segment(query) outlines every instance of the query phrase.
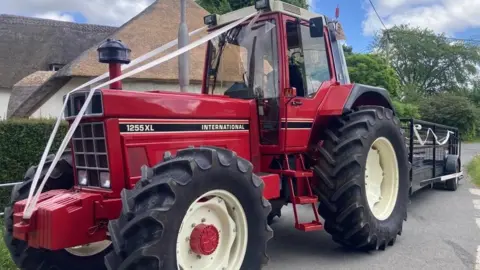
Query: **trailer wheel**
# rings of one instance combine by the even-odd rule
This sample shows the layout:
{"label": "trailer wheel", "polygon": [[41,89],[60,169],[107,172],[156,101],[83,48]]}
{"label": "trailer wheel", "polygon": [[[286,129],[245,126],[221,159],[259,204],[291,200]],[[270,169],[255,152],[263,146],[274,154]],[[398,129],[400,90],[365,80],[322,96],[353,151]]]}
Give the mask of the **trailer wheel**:
{"label": "trailer wheel", "polygon": [[404,220],[406,220],[410,181],[408,175],[409,168],[407,151],[403,135],[398,120],[390,109],[374,106],[365,106],[334,120],[325,133],[323,147],[316,149],[319,154],[314,168],[319,182],[313,187],[320,199],[319,213],[325,220],[325,230],[332,235],[334,241],[343,245],[364,250],[384,249],[388,245],[393,245],[397,236],[401,234]]}
{"label": "trailer wheel", "polygon": [[150,270],[169,269],[260,269],[268,260],[266,253],[266,242],[274,235],[267,223],[267,217],[271,210],[271,204],[263,198],[264,183],[252,173],[252,165],[232,152],[225,149],[209,147],[183,149],[177,153],[176,157],[160,164],[149,170],[148,176],[139,181],[133,190],[123,190],[121,195],[123,202],[120,218],[109,223],[109,229],[115,249],[105,258],[105,263],[110,270],[135,269]]}
{"label": "trailer wheel", "polygon": [[[458,189],[458,185],[459,177],[455,177],[455,178],[447,180],[445,183],[445,189],[451,191],[455,191]],[[455,173],[459,173],[460,171],[460,165],[458,161],[456,161],[455,169]]]}
{"label": "trailer wheel", "polygon": [[[15,264],[21,269],[31,270],[36,269],[69,269],[73,270],[94,269],[105,269],[103,258],[110,248],[111,244],[105,244],[104,242],[94,243],[87,246],[73,248],[74,252],[70,252],[66,250],[53,251],[42,249],[36,249],[28,246],[27,242],[13,238],[13,211],[12,207],[15,202],[26,199],[28,195],[36,170],[37,166],[32,166],[26,172],[23,183],[17,184],[13,189],[11,195],[11,201],[9,206],[5,208],[4,224],[5,222],[4,241]],[[43,191],[47,191],[57,189],[69,189],[73,187],[74,183],[71,155],[70,150],[66,150],[61,157],[46,184]],[[42,180],[55,156],[53,155],[48,156],[41,174],[40,178]]]}

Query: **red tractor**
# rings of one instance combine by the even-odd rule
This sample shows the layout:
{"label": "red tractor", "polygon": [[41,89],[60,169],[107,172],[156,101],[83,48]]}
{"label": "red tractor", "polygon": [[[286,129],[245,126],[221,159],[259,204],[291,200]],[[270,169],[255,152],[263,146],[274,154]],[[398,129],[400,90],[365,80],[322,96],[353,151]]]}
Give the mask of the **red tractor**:
{"label": "red tractor", "polygon": [[[211,32],[258,10],[260,15],[208,41],[202,94],[153,91],[141,92],[107,89],[97,90],[71,141],[71,150],[66,151],[48,180],[31,217],[25,220],[22,216],[36,167],[27,170],[24,183],[15,187],[12,193],[12,205],[6,209],[5,240],[15,263],[22,269],[238,269],[259,269],[268,261],[266,246],[273,233],[269,225],[285,205],[292,203],[296,228],[306,232],[324,229],[340,244],[363,250],[383,249],[388,245],[393,245],[406,217],[410,186],[409,161],[405,138],[386,89],[350,83],[336,21],[279,1],[257,1],[256,5],[220,16],[211,14],[204,19]],[[70,96],[64,117],[71,123],[82,106],[88,92],[79,91]],[[301,205],[312,205],[311,217],[298,217],[297,208]],[[52,160],[50,156],[42,171],[44,176]]]}

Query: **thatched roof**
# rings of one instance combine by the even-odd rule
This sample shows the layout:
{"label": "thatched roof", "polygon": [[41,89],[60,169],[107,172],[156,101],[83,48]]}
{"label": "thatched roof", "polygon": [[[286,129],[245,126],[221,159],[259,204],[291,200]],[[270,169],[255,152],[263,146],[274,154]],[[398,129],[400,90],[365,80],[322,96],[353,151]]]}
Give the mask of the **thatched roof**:
{"label": "thatched roof", "polygon": [[30,74],[40,70],[49,70],[49,64],[56,64],[65,65],[74,59],[82,52],[103,39],[114,31],[117,28],[104,26],[66,22],[9,15],[0,15],[0,87],[11,88],[17,82]]}
{"label": "thatched roof", "polygon": [[[131,58],[134,59],[152,50],[177,38],[180,19],[180,0],[157,0],[153,4],[121,27],[112,37],[121,40],[129,46],[132,51]],[[108,71],[108,67],[104,64],[98,62],[97,46],[93,46],[70,64],[68,70],[64,70],[63,73],[68,76],[98,76]],[[131,78],[139,78],[163,80],[178,81],[178,60],[175,58],[165,63],[136,75]],[[189,32],[204,26],[203,18],[209,13],[192,0],[187,0],[187,23]],[[205,45],[197,48],[189,52],[190,56],[190,79],[194,81],[201,81],[203,74],[203,67],[205,56]],[[206,34],[206,30],[204,34],[199,34],[190,40],[194,40]],[[175,47],[170,50],[170,52],[176,49]]]}
{"label": "thatched roof", "polygon": [[20,105],[24,101],[30,96],[30,94],[42,85],[52,77],[56,73],[52,71],[38,71],[31,74],[21,80],[13,86],[11,95],[9,101],[7,113],[7,117],[9,117],[12,111]]}
{"label": "thatched roof", "polygon": [[[113,33],[105,37],[82,53],[34,91],[28,98],[20,102],[15,102],[20,106],[9,106],[9,116],[24,117],[34,112],[43,102],[54,94],[74,76],[87,77],[96,77],[108,71],[108,66],[98,62],[97,48],[105,39],[110,38],[120,39],[132,49],[131,60],[177,38],[180,19],[180,2],[176,0],[156,0],[153,4],[119,28]],[[178,81],[178,70],[177,59],[175,58],[159,66],[131,77],[174,83]],[[189,52],[190,56],[190,78],[193,83],[202,81],[206,45],[202,45]],[[192,0],[187,0],[187,23],[190,32],[204,26],[203,19],[208,13]],[[192,41],[204,35],[199,33]],[[174,51],[175,47],[164,53]]]}

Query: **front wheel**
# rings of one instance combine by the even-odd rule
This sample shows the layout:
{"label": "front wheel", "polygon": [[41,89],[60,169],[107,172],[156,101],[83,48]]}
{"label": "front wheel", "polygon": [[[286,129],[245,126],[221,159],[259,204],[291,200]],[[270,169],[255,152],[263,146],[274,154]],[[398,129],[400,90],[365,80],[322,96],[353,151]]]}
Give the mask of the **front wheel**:
{"label": "front wheel", "polygon": [[360,108],[333,121],[325,133],[322,147],[316,150],[319,154],[314,167],[318,181],[315,190],[320,199],[319,213],[325,220],[325,230],[332,235],[335,241],[344,245],[365,250],[383,249],[388,245],[393,245],[397,235],[401,235],[403,223],[407,216],[407,209],[410,183],[408,174],[409,168],[407,150],[399,122],[391,110],[381,107],[369,106]]}
{"label": "front wheel", "polygon": [[158,165],[148,172],[149,176],[139,181],[133,190],[122,191],[123,209],[119,219],[109,223],[109,229],[115,250],[105,258],[106,266],[112,270],[130,269],[155,270],[193,269],[197,270],[218,269],[259,269],[267,262],[266,243],[274,235],[267,223],[267,217],[271,210],[271,204],[263,198],[264,183],[252,173],[252,165],[247,161],[236,156],[233,152],[221,148],[204,147],[180,150],[174,158]]}

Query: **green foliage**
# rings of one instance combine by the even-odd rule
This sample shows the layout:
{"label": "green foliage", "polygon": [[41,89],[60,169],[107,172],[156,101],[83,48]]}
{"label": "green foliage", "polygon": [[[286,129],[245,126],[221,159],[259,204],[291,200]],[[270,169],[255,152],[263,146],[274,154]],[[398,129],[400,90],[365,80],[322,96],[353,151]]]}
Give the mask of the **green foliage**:
{"label": "green foliage", "polygon": [[0,226],[2,229],[0,232],[0,269],[5,270],[16,270],[18,269],[11,258],[10,254],[6,246],[3,238],[4,232],[4,228],[3,219],[1,219],[0,222]]}
{"label": "green foliage", "polygon": [[353,54],[353,47],[351,46],[343,45],[343,47],[342,45],[345,56],[348,56]]}
{"label": "green foliage", "polygon": [[[26,171],[30,166],[38,164],[39,161],[53,129],[54,121],[50,120],[37,120],[20,119],[16,120],[0,121],[0,183],[4,183],[17,182],[22,180]],[[51,153],[57,150],[67,131],[68,127],[64,122],[60,127],[53,145],[52,146]],[[0,207],[4,207],[9,198],[11,188],[2,188],[0,191]]]}
{"label": "green foliage", "polygon": [[406,103],[401,103],[403,102],[397,100],[393,100],[393,104],[398,117],[403,118],[413,118],[417,119],[421,118],[420,111],[419,113],[419,108],[417,105]]}
{"label": "green foliage", "polygon": [[480,156],[477,156],[473,158],[473,159],[467,166],[467,171],[472,180],[475,185],[480,186]]}
{"label": "green foliage", "polygon": [[232,8],[228,0],[197,0],[196,2],[202,7],[210,13],[213,14],[223,14],[232,11]]}
{"label": "green foliage", "polygon": [[346,57],[346,59],[351,81],[355,83],[359,83],[374,86],[382,87],[388,90],[391,96],[396,97],[399,89],[400,83],[395,71],[387,63],[383,58],[378,55],[372,54],[361,54],[349,53]]}
{"label": "green foliage", "polygon": [[[249,6],[253,6],[255,4],[255,0],[197,0],[196,2],[210,13],[222,14]],[[281,0],[284,2],[303,8],[308,9],[308,5],[306,0]]]}
{"label": "green foliage", "polygon": [[478,124],[478,110],[467,97],[446,93],[432,96],[422,101],[420,107],[420,113],[423,120],[429,121],[441,124],[457,127],[461,133],[462,139],[467,140],[474,138],[476,136]]}
{"label": "green foliage", "polygon": [[425,28],[414,28],[407,25],[400,25],[393,27],[377,36],[373,44],[374,49],[389,59],[392,66],[398,75],[402,86],[421,92],[423,96],[441,92],[455,91],[459,88],[465,87],[468,83],[472,75],[476,73],[476,65],[480,63],[480,53],[478,48],[467,43],[452,42],[444,35],[437,35],[432,30]]}

